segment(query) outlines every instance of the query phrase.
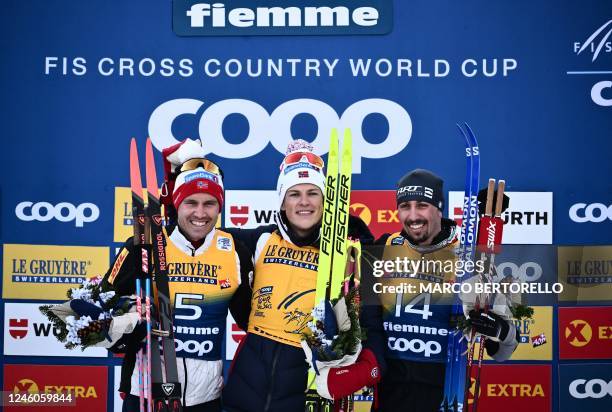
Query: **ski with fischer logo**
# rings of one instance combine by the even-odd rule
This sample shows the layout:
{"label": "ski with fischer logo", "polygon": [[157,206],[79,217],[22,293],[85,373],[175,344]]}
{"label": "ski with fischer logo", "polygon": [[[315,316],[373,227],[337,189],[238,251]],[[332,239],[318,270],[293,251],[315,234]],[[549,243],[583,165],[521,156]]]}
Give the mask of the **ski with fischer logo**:
{"label": "ski with fischer logo", "polygon": [[[322,301],[328,302],[332,299],[348,293],[348,285],[345,281],[349,250],[348,245],[348,228],[352,167],[352,136],[350,130],[345,128],[341,145],[339,143],[338,130],[334,128],[331,133],[327,164],[327,169],[322,220],[318,270],[315,297],[315,305]],[[332,403],[322,398],[313,395],[306,405],[306,411],[323,411],[332,410]],[[348,412],[353,410],[352,396],[335,402],[340,402],[340,410]],[[309,370],[309,381],[314,381],[314,372]],[[340,146],[342,152],[341,157],[338,156]],[[323,321],[321,318],[314,321]]]}

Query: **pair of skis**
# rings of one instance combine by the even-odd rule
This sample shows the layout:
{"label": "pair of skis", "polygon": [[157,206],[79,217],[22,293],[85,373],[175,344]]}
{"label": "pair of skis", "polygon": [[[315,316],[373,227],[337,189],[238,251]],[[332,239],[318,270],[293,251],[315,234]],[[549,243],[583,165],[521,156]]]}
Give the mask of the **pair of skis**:
{"label": "pair of skis", "polygon": [[[132,137],[130,148],[130,178],[132,197],[134,228],[134,242],[139,259],[138,271],[136,278],[137,310],[141,321],[146,321],[146,346],[137,353],[137,364],[139,383],[140,412],[178,412],[182,411],[181,400],[181,390],[178,378],[174,338],[172,324],[172,311],[170,303],[165,250],[166,241],[163,233],[160,202],[152,145],[149,138],[146,143],[146,171],[147,203],[146,207],[143,197],[143,190],[136,141]],[[153,279],[157,290],[157,330],[152,327],[154,321],[151,317],[151,283]],[[163,352],[163,372],[159,338]]]}
{"label": "pair of skis", "polygon": [[342,151],[341,164],[339,164],[338,151],[338,129],[332,129],[328,156],[323,215],[322,220],[320,251],[315,298],[315,303],[335,297],[339,295],[344,278],[347,259],[347,241],[352,167],[352,139],[350,129],[345,129],[342,144]]}
{"label": "pair of skis", "polygon": [[[505,185],[503,180],[499,181],[495,205],[495,213],[493,214],[493,199],[495,195],[495,179],[489,179],[484,215],[480,223],[480,231],[478,231],[478,200],[480,165],[480,152],[476,138],[468,124],[464,122],[464,128],[457,125],[464,139],[467,171],[466,175],[462,219],[460,257],[464,262],[473,261],[476,243],[482,252],[481,258],[486,264],[483,272],[476,274],[481,282],[491,282],[491,272],[494,268],[494,258],[501,243],[503,224],[501,215]],[[472,327],[468,349],[461,330],[449,335],[443,404],[440,409],[444,412],[467,412],[470,408],[468,397],[473,372],[476,332]],[[476,412],[479,398],[482,366],[486,338],[481,335],[477,363],[477,370],[474,385],[474,398],[471,405],[472,412]],[[452,310],[453,319],[457,319],[463,316],[462,303],[457,298]],[[490,303],[488,297],[482,302],[476,300],[474,309],[488,311]],[[468,280],[473,274],[467,271],[462,280]]]}
{"label": "pair of skis", "polygon": [[[480,166],[480,152],[476,138],[472,130],[466,122],[463,128],[457,124],[465,143],[466,171],[460,245],[460,253],[459,258],[464,262],[473,261],[476,242],[478,222],[478,202],[477,197],[479,188]],[[447,353],[443,402],[440,409],[444,412],[461,412],[466,403],[463,398],[465,393],[464,388],[466,375],[467,361],[465,355],[467,346],[460,330],[449,335]],[[463,316],[462,304],[457,296],[452,308],[452,318],[456,320]],[[471,273],[467,271],[461,280],[471,277]]]}
{"label": "pair of skis", "polygon": [[[324,300],[328,302],[333,298],[340,296],[341,290],[344,297],[350,291],[345,278],[348,257],[348,228],[352,167],[352,137],[350,129],[345,128],[340,149],[342,155],[339,159],[339,141],[338,130],[334,128],[331,132],[327,164],[327,169],[322,220],[318,270],[315,297],[315,305]],[[339,405],[339,410],[343,412],[351,412],[355,409],[352,396],[336,401]],[[317,405],[317,409],[323,410],[332,408],[327,401],[327,405]],[[313,378],[312,371],[309,378]]]}

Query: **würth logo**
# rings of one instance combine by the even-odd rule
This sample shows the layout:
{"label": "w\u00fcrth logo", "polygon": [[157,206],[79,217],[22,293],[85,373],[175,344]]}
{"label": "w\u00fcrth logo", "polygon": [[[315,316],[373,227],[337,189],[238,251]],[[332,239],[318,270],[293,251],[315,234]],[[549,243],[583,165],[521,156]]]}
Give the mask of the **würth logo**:
{"label": "w\u00fcrth logo", "polygon": [[232,224],[239,227],[244,225],[248,222],[249,216],[249,206],[230,206],[230,220]]}
{"label": "w\u00fcrth logo", "polygon": [[28,330],[28,319],[9,319],[9,335],[15,339],[22,339],[27,336]]}

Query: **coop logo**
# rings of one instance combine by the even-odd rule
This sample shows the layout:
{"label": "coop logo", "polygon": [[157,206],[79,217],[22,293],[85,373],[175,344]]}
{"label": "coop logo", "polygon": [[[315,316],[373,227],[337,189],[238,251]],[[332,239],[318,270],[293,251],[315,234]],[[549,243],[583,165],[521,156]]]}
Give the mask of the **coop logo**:
{"label": "coop logo", "polygon": [[570,411],[612,411],[612,364],[596,361],[596,363],[569,364],[559,365],[560,404],[565,406],[561,408],[561,412]]}
{"label": "coop logo", "polygon": [[532,262],[526,262],[519,264],[512,262],[504,262],[495,266],[496,269],[494,277],[494,281],[500,281],[509,276],[523,282],[536,282],[542,277],[543,273],[542,267],[539,263],[530,261]]}
{"label": "coop logo", "polygon": [[436,341],[426,341],[416,338],[412,339],[389,337],[388,340],[388,345],[391,350],[394,351],[404,352],[409,351],[413,353],[419,354],[423,353],[424,356],[428,358],[434,355],[440,354],[442,350],[442,345]]}
{"label": "coop logo", "polygon": [[[591,90],[591,97],[594,103],[600,106],[607,107],[612,105],[612,81],[601,81],[595,84],[594,84]],[[606,94],[606,96],[611,96],[608,98],[604,97],[604,91]]]}
{"label": "coop logo", "polygon": [[[404,149],[410,140],[412,132],[411,118],[404,108],[397,103],[389,100],[372,98],[359,101],[352,104],[339,116],[333,108],[326,103],[315,99],[295,99],[282,103],[270,114],[258,103],[243,99],[228,99],[213,103],[203,111],[199,119],[193,118],[194,124],[198,123],[200,139],[205,142],[204,147],[208,152],[225,158],[236,159],[248,158],[257,154],[266,148],[269,142],[280,154],[284,152],[291,138],[291,123],[296,116],[304,113],[312,115],[317,120],[318,134],[311,144],[316,148],[328,148],[329,130],[336,128],[343,129],[350,126],[353,134],[353,173],[361,173],[361,158],[378,159],[390,157]],[[172,132],[172,126],[175,119],[183,115],[197,115],[205,102],[194,99],[174,99],[163,103],[154,110],[149,118],[148,129],[154,145],[160,150],[178,143]],[[388,134],[382,142],[373,144],[368,142],[362,134],[362,124],[365,118],[372,113],[380,113],[388,122]],[[228,142],[223,135],[223,122],[230,114],[241,114],[247,119],[249,130],[246,139],[238,144]],[[318,152],[319,156],[325,152]]]}
{"label": "coop logo", "polygon": [[180,36],[215,36],[238,35],[344,35],[367,34],[384,34],[390,32],[392,27],[392,0],[373,1],[365,0],[290,1],[281,2],[283,7],[279,7],[279,1],[257,1],[257,7],[253,7],[253,2],[230,0],[223,2],[208,3],[195,0],[173,0],[173,31]]}
{"label": "coop logo", "polygon": [[612,204],[608,206],[602,203],[594,203],[590,204],[582,203],[575,203],[569,210],[569,216],[571,220],[577,223],[599,223],[608,220],[612,221]]}
{"label": "coop logo", "polygon": [[94,203],[83,203],[76,206],[71,203],[65,202],[61,202],[55,205],[47,202],[40,202],[36,203],[29,201],[23,201],[16,205],[15,212],[17,218],[23,221],[35,221],[46,222],[55,219],[61,222],[70,222],[74,221],[76,227],[83,227],[85,223],[93,222],[97,220],[100,214],[99,208]]}
{"label": "coop logo", "polygon": [[612,380],[607,382],[603,379],[592,379],[588,380],[584,379],[574,379],[569,386],[569,392],[571,396],[577,399],[582,399],[591,398],[598,399],[606,397],[612,398]]}
{"label": "coop logo", "polygon": [[177,353],[183,351],[188,354],[202,356],[209,353],[213,350],[214,346],[213,341],[209,340],[205,340],[200,342],[195,340],[182,341],[175,338],[176,350]]}

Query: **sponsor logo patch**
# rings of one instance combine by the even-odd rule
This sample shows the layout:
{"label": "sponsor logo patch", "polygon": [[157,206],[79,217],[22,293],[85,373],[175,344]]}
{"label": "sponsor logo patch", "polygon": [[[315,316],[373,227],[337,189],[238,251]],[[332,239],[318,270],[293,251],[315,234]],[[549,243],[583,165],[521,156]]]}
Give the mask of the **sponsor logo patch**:
{"label": "sponsor logo patch", "polygon": [[559,308],[558,314],[559,324],[559,353],[560,359],[607,359],[612,358],[612,307],[602,307],[571,307]]}
{"label": "sponsor logo patch", "polygon": [[55,327],[39,309],[40,305],[32,303],[4,303],[4,324],[9,326],[4,331],[3,354],[11,356],[39,356],[72,357],[107,357],[107,351],[103,348],[89,348],[84,351],[78,350],[69,350],[64,347],[65,343],[59,342],[56,337],[61,333],[60,329]]}
{"label": "sponsor logo patch", "polygon": [[217,247],[219,250],[226,251],[231,251],[232,247],[232,241],[230,238],[226,237],[221,237],[221,236],[217,238]]}
{"label": "sponsor logo patch", "polygon": [[3,297],[15,299],[65,300],[68,289],[79,286],[86,279],[106,272],[109,265],[109,247],[101,247],[5,244],[3,248]]}

